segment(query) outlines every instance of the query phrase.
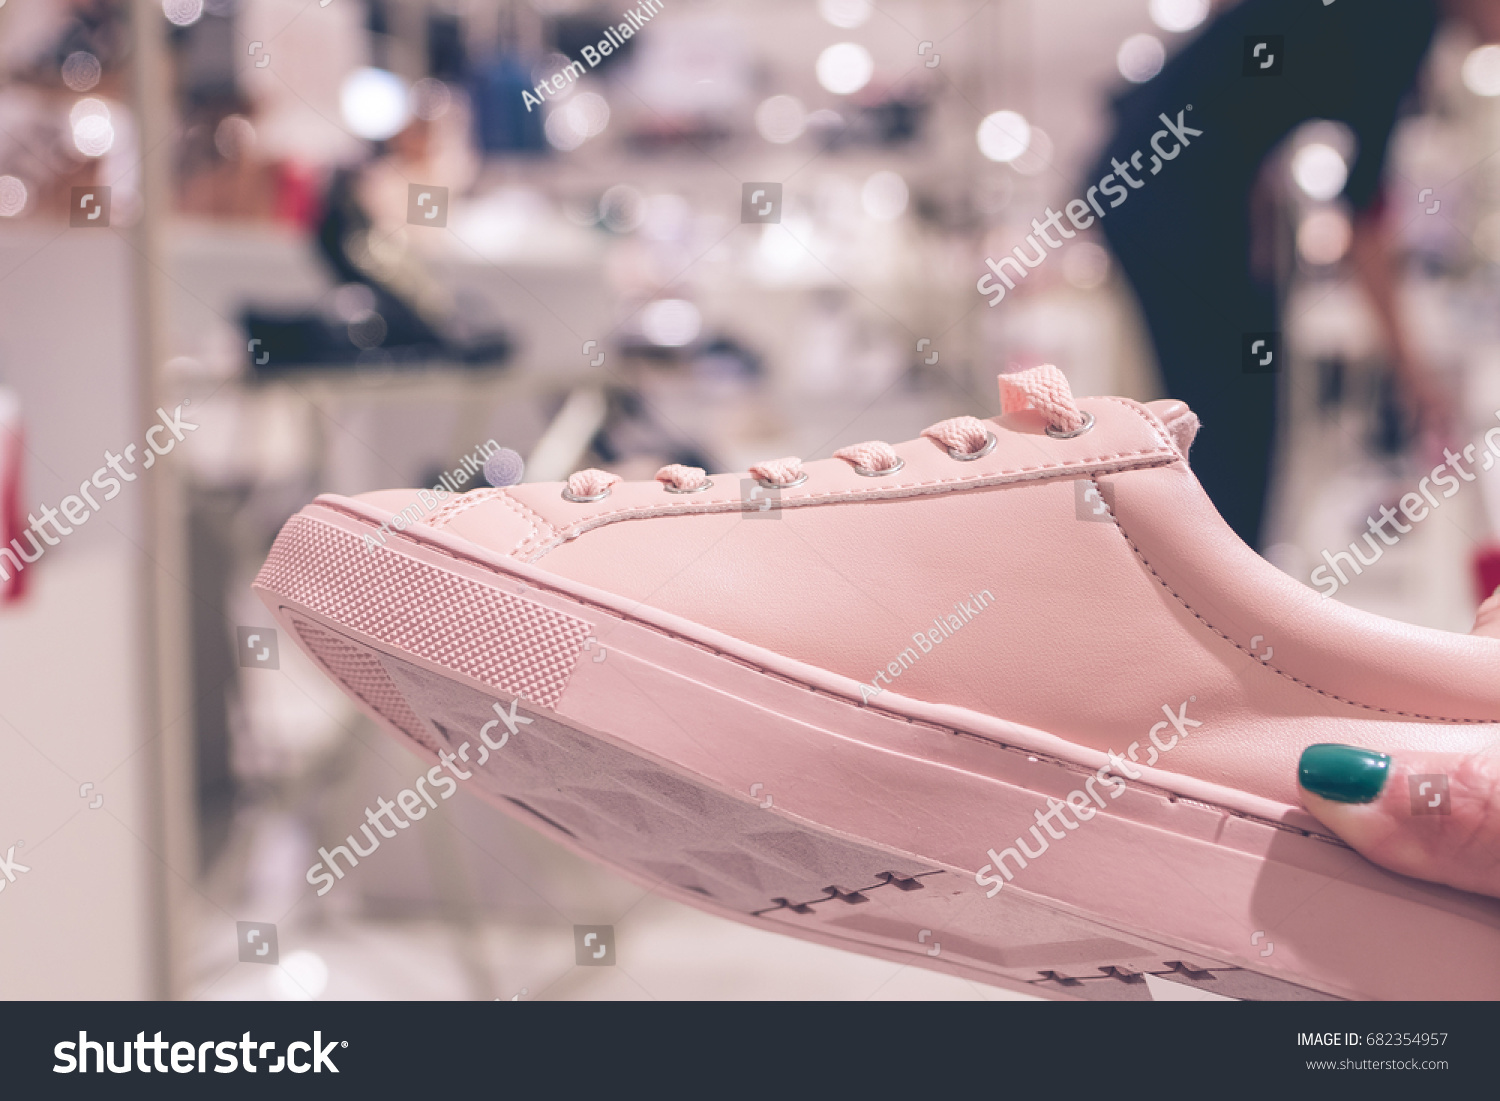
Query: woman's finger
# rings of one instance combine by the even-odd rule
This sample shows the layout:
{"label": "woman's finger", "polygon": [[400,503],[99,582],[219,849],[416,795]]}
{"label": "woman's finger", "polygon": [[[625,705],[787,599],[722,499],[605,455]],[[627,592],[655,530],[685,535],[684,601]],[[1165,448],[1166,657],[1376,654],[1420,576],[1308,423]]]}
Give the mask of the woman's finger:
{"label": "woman's finger", "polygon": [[1322,744],[1308,747],[1301,756],[1298,776],[1303,802],[1309,811],[1361,854],[1392,871],[1500,898],[1500,753],[1406,753],[1388,755],[1353,746]]}

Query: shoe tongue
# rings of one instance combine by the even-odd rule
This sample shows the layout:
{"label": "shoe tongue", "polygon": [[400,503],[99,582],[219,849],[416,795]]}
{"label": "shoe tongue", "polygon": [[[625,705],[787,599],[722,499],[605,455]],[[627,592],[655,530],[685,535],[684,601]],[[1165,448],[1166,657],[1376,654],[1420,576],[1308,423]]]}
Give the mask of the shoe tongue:
{"label": "shoe tongue", "polygon": [[1149,402],[1145,405],[1162,423],[1172,438],[1177,449],[1185,461],[1200,426],[1199,418],[1185,403],[1174,399],[1166,399]]}

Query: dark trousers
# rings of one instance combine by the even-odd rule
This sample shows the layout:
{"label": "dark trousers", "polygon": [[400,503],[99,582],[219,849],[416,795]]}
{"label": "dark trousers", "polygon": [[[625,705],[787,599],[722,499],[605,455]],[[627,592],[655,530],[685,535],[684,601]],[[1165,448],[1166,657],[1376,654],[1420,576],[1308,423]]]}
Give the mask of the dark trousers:
{"label": "dark trousers", "polygon": [[[1248,239],[1232,224],[1186,225],[1165,209],[1130,211],[1133,216],[1104,218],[1104,232],[1138,299],[1169,396],[1186,402],[1200,418],[1203,428],[1190,453],[1189,464],[1224,519],[1247,544],[1259,550],[1275,433],[1277,382],[1285,355],[1279,337],[1248,355],[1256,336],[1277,331],[1278,306],[1274,289],[1250,275]],[[1260,365],[1267,349],[1275,352],[1271,364]]]}

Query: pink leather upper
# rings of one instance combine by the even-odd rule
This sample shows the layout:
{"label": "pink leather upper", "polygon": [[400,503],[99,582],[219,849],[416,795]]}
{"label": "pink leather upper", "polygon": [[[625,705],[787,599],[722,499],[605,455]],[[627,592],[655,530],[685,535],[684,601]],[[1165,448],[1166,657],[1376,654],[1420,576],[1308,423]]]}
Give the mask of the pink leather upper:
{"label": "pink leather upper", "polygon": [[[598,503],[567,502],[557,483],[470,492],[428,521],[478,544],[899,695],[972,709],[1294,805],[1296,758],[1310,742],[1453,750],[1497,745],[1500,717],[1500,639],[1425,630],[1346,608],[1287,578],[1246,547],[1220,519],[1183,459],[1197,420],[1179,404],[1096,398],[1079,401],[1096,425],[1075,439],[1053,439],[1034,410],[987,422],[999,440],[991,454],[959,462],[928,438],[895,445],[904,469],[870,479],[838,459],[805,463],[809,478],[765,512],[738,475],[712,475],[713,488],[697,494],[669,494],[660,483],[620,483]],[[394,513],[415,499],[415,491],[390,491],[361,498]],[[1200,723],[1181,738],[1168,713]],[[1083,494],[1098,485],[1109,509]]]}
{"label": "pink leather upper", "polygon": [[[787,511],[808,506],[932,495],[1017,482],[1165,464],[1181,458],[1159,421],[1134,403],[1118,399],[1093,399],[1082,404],[1097,417],[1096,429],[1071,440],[1058,440],[1044,434],[1045,420],[1035,411],[1018,412],[993,422],[998,440],[993,452],[973,462],[956,462],[943,447],[924,437],[894,446],[905,467],[893,475],[871,478],[857,474],[850,463],[833,459],[803,464],[809,479],[798,487],[779,490],[780,508]],[[561,483],[524,484],[504,490],[480,490],[466,495],[434,520],[439,526],[499,551],[516,538],[520,541],[506,551],[535,562],[561,544],[604,525],[654,517],[716,512],[736,518],[770,503],[764,492],[747,501],[748,472],[711,476],[712,488],[695,494],[672,494],[657,482],[621,482],[601,501],[583,504],[563,499]],[[378,501],[411,500],[413,491],[388,491]]]}

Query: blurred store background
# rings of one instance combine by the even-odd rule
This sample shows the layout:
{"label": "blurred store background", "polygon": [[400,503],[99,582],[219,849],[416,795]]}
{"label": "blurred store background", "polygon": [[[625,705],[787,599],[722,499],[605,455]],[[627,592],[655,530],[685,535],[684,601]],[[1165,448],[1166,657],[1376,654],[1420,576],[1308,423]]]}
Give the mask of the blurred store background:
{"label": "blurred store background", "polygon": [[[1211,15],[1208,0],[673,0],[661,5],[577,0],[0,0],[0,445],[0,509],[28,512],[95,487],[82,521],[0,589],[0,850],[28,869],[0,885],[0,995],[9,998],[1011,998],[957,979],[783,939],[683,909],[582,862],[468,795],[388,844],[322,898],[304,878],[318,851],[414,776],[420,762],[360,716],[286,639],[270,659],[245,637],[272,622],[247,588],[283,520],[317,493],[431,485],[490,439],[527,457],[527,480],[554,480],[589,464],[645,479],[667,461],[731,470],[776,454],[820,458],[857,439],[908,439],[940,418],[997,413],[996,371],[1052,361],[1082,394],[1163,395],[1138,312],[1101,237],[1082,231],[994,309],[976,289],[986,258],[1011,250],[1042,211],[1072,199],[1110,127],[1110,97],[1153,78]],[[1352,222],[1339,197],[1351,152],[1337,125],[1311,124],[1288,139],[1275,187],[1290,242],[1279,468],[1265,554],[1299,581],[1433,465],[1405,426],[1368,308],[1347,268]],[[1387,215],[1401,240],[1403,295],[1426,358],[1460,398],[1462,439],[1481,438],[1500,402],[1500,53],[1451,28],[1441,33],[1390,149]],[[1414,623],[1467,632],[1475,605],[1474,564],[1500,516],[1500,488],[1483,481],[1337,593],[1337,599]],[[618,966],[575,967],[573,925],[614,926]],[[278,965],[239,962],[243,922],[274,925]],[[181,407],[175,447],[146,470],[145,429]],[[107,456],[130,447],[135,479],[108,493]]]}

